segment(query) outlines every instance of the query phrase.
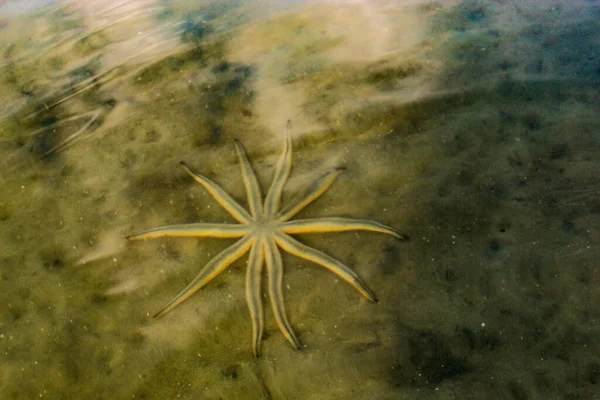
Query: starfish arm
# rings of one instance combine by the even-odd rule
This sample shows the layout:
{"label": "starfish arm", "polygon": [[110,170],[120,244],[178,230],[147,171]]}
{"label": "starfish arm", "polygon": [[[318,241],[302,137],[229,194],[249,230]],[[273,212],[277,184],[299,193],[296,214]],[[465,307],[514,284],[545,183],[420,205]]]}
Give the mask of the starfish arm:
{"label": "starfish arm", "polygon": [[214,199],[240,223],[248,223],[251,219],[251,218],[247,211],[241,206],[217,184],[203,175],[191,169],[186,163],[182,161],[181,164],[186,171],[212,195]]}
{"label": "starfish arm", "polygon": [[269,295],[274,315],[278,325],[285,337],[295,349],[299,349],[299,342],[295,335],[287,318],[285,310],[284,299],[282,290],[283,278],[283,266],[280,253],[273,238],[269,238],[264,241],[264,249],[268,275],[268,281]]}
{"label": "starfish arm", "polygon": [[363,230],[388,234],[402,240],[407,238],[407,236],[396,230],[390,227],[375,221],[362,219],[356,219],[340,217],[327,217],[325,218],[320,218],[288,221],[281,224],[280,227],[283,232],[290,234],[296,234],[320,232],[335,232]]}
{"label": "starfish arm", "polygon": [[248,235],[222,251],[209,262],[204,267],[196,277],[174,298],[161,310],[154,316],[156,318],[161,317],[176,307],[204,286],[219,274],[232,263],[245,254],[250,248],[254,241],[252,236]]}
{"label": "starfish arm", "polygon": [[323,194],[333,183],[337,177],[344,169],[342,168],[338,168],[322,176],[318,179],[310,186],[302,197],[291,202],[289,206],[284,208],[275,217],[281,221],[286,221],[293,217],[305,207]]}
{"label": "starfish arm", "polygon": [[261,347],[264,325],[263,311],[261,299],[261,275],[264,259],[262,245],[259,240],[253,244],[250,250],[248,262],[248,267],[246,277],[246,299],[249,310],[252,323],[252,347],[255,358],[259,356],[261,351]]}
{"label": "starfish arm", "polygon": [[284,137],[284,146],[283,151],[278,161],[272,184],[269,189],[265,200],[264,209],[265,215],[274,215],[279,209],[283,188],[291,170],[292,166],[292,154],[290,130],[291,130],[291,121],[288,120],[285,128]]}
{"label": "starfish arm", "polygon": [[191,223],[189,224],[181,224],[159,227],[142,231],[127,237],[127,239],[132,240],[151,239],[163,237],[204,237],[227,238],[236,238],[241,237],[249,233],[250,229],[248,225],[209,223]]}
{"label": "starfish arm", "polygon": [[239,140],[235,140],[235,146],[236,152],[239,160],[243,179],[247,194],[249,210],[252,217],[256,217],[262,213],[262,203],[261,201],[262,197],[260,187],[256,176],[248,159],[245,149]]}
{"label": "starfish arm", "polygon": [[328,269],[349,283],[366,298],[372,301],[377,302],[375,294],[371,291],[357,274],[349,268],[334,258],[301,243],[294,239],[290,236],[283,233],[278,233],[275,239],[277,243],[281,248],[289,253],[301,258],[314,262]]}

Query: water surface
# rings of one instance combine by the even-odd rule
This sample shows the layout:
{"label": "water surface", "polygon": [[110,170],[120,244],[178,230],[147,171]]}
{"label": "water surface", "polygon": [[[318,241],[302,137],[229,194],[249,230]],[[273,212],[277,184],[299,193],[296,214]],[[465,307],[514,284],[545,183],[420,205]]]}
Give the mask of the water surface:
{"label": "water surface", "polygon": [[[0,397],[4,399],[140,398],[237,399],[593,399],[600,390],[600,355],[598,241],[600,237],[599,162],[600,7],[597,2],[418,1],[240,2],[239,1],[33,1],[24,9],[14,0],[0,6]],[[283,339],[268,308],[262,358],[254,359],[251,350],[251,324],[244,298],[244,258],[175,310],[160,319],[151,318],[196,275],[201,267],[231,242],[217,239],[164,239],[128,243],[125,236],[154,226],[192,222],[233,222],[232,218],[178,166],[181,159],[220,184],[239,201],[246,202],[232,140],[242,140],[265,190],[272,176],[287,118],[293,121],[294,167],[284,195],[285,202],[320,175],[338,166],[347,170],[324,196],[301,213],[300,218],[340,215],[373,219],[411,234],[407,242],[367,232],[300,236],[301,241],[336,257],[359,273],[376,293],[380,303],[371,304],[328,270],[290,256],[284,256],[286,311],[304,347],[297,352]]]}

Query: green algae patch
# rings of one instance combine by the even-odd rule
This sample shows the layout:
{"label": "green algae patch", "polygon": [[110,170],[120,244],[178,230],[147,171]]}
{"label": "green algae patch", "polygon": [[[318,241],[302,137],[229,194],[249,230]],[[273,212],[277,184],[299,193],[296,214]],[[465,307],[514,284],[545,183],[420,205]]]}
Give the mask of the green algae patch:
{"label": "green algae patch", "polygon": [[101,50],[111,43],[110,39],[101,32],[97,32],[86,36],[74,43],[73,49],[78,56],[85,57],[94,54]]}
{"label": "green algae patch", "polygon": [[160,59],[143,68],[136,76],[134,81],[137,85],[144,86],[149,86],[161,84],[177,79],[178,75],[193,70],[207,66],[210,60],[221,60],[224,55],[224,48],[225,42],[218,40],[213,43],[205,45],[196,45],[191,48]]}
{"label": "green algae patch", "polygon": [[381,90],[385,91],[397,89],[401,84],[402,80],[413,76],[419,73],[423,69],[423,65],[415,60],[403,60],[403,61],[394,65],[389,65],[389,63],[381,63],[384,65],[375,65],[367,69],[366,82],[375,86]]}

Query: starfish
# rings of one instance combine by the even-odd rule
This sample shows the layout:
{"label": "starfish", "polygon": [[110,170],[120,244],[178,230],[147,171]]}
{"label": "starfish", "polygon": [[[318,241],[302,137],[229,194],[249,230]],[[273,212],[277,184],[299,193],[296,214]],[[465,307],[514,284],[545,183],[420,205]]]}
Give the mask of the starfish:
{"label": "starfish", "polygon": [[154,317],[160,317],[172,310],[226,269],[233,262],[249,252],[246,276],[246,299],[252,323],[252,349],[255,356],[260,354],[263,331],[263,314],[261,298],[261,281],[263,265],[267,264],[268,290],[272,308],[277,324],[285,337],[295,349],[301,347],[286,315],[282,290],[283,266],[279,248],[298,257],[322,265],[349,283],[361,294],[372,302],[376,302],[376,296],[356,273],[339,261],[294,239],[289,235],[320,232],[336,232],[358,230],[386,233],[400,239],[406,239],[405,235],[394,229],[375,221],[337,217],[291,220],[294,216],[328,189],[343,169],[337,168],[320,177],[306,191],[303,195],[299,196],[286,207],[280,208],[281,196],[292,166],[292,153],[290,131],[292,122],[288,121],[286,125],[283,151],[277,163],[273,180],[263,204],[259,183],[241,143],[235,140],[235,148],[241,167],[242,176],[246,191],[249,211],[244,208],[212,180],[194,171],[186,163],[181,162],[184,169],[213,196],[215,200],[237,220],[240,224],[214,223],[194,223],[170,225],[147,230],[128,236],[129,240],[150,239],[162,237],[196,237],[241,238],[209,261],[194,279],[158,313]]}

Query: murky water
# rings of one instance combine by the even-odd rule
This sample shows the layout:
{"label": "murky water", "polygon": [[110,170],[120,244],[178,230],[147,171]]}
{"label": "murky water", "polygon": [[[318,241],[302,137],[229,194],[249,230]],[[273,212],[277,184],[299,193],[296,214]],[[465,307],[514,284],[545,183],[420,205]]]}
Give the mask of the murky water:
{"label": "murky water", "polygon": [[[597,264],[600,218],[600,94],[600,5],[597,1],[549,2],[468,1],[460,2],[390,1],[273,2],[205,1],[10,1],[0,2],[0,398],[5,399],[172,399],[593,399],[600,393],[600,271]],[[340,260],[361,276],[380,300],[372,304],[330,270],[284,253],[286,311],[302,347],[295,351],[281,333],[270,309],[266,278],[264,284],[265,331],[261,358],[252,356],[251,322],[245,300],[245,256],[169,314],[152,319],[216,255],[232,243],[231,239],[162,238],[140,242],[125,239],[135,232],[163,225],[200,222],[233,223],[234,219],[178,164],[182,160],[217,183],[246,208],[246,197],[233,139],[243,142],[265,194],[283,144],[286,120],[293,123],[293,170],[284,190],[284,206],[324,174],[340,166],[346,170],[323,195],[296,218],[341,216],[376,220],[411,235],[407,242],[371,232],[298,234],[297,239]]]}

